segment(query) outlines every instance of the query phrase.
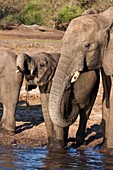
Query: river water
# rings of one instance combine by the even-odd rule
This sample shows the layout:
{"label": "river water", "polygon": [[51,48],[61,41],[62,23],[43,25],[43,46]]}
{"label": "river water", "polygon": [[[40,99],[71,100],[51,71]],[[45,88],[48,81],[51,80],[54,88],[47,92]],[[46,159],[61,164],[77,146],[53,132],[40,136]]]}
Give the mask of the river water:
{"label": "river water", "polygon": [[[16,145],[18,146],[9,146],[11,147],[5,146],[0,146],[0,170],[50,170],[98,170],[113,170],[113,156],[108,155],[98,152],[98,148],[95,148],[95,151],[94,149],[90,147],[85,149],[78,150],[75,148],[69,147],[66,154],[50,153],[48,151],[46,147],[28,147],[22,146]],[[98,104],[94,111],[93,117],[89,119],[91,120],[89,121],[99,119],[100,111],[100,107],[99,103],[101,102],[100,97],[97,101]],[[22,111],[22,115],[26,115],[24,114],[26,113],[23,114],[23,109]],[[100,92],[98,96],[102,94]],[[28,113],[28,116],[30,116],[30,113]],[[35,118],[37,114],[38,113],[36,113]],[[21,115],[19,111],[18,117],[19,113]],[[18,121],[17,117],[16,118]],[[19,119],[20,120],[20,116]]]}
{"label": "river water", "polygon": [[49,170],[76,170],[74,169],[81,170],[113,170],[113,156],[106,155],[90,148],[85,150],[77,150],[74,148],[68,148],[67,153],[65,154],[48,153],[46,147],[38,148],[40,147],[31,147],[33,148],[16,146],[10,147],[6,147],[6,146],[0,148],[0,169],[3,170],[36,170],[40,169]]}

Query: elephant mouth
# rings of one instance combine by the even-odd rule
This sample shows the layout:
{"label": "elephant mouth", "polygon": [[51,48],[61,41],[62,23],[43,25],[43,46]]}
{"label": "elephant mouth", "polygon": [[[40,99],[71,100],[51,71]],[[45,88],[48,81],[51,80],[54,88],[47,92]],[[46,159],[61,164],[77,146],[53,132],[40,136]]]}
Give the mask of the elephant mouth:
{"label": "elephant mouth", "polygon": [[43,86],[47,84],[47,82],[45,81],[43,81],[37,78],[34,79],[34,84],[38,86]]}
{"label": "elephant mouth", "polygon": [[34,79],[34,83],[39,86],[43,86],[48,84],[53,78],[54,76],[54,71],[53,73],[50,68],[50,71],[49,69],[40,77],[35,77]]}

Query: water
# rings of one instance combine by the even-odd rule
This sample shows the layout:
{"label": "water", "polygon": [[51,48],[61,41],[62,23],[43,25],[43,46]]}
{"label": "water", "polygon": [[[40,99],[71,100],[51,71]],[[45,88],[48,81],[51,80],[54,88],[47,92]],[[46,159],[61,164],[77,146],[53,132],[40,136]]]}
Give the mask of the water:
{"label": "water", "polygon": [[106,155],[102,153],[100,153],[95,150],[94,150],[91,148],[84,150],[78,150],[71,148],[68,149],[66,154],[60,154],[52,153],[48,153],[46,147],[41,148],[37,147],[30,148],[28,147],[21,147],[16,146],[12,147],[1,147],[0,150],[0,169],[5,170],[36,170],[40,169],[47,170],[76,170],[74,169],[81,170],[108,170],[113,169],[113,156]]}

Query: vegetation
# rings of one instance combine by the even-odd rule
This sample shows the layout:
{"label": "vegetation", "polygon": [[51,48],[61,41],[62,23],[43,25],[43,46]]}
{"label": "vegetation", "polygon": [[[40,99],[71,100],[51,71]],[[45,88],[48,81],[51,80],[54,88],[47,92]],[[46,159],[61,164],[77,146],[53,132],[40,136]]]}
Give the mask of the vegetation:
{"label": "vegetation", "polygon": [[113,0],[45,0],[19,0],[0,0],[0,24],[2,25],[6,23],[9,24],[25,24],[29,25],[34,24],[43,25],[51,27],[54,27],[58,29],[65,30],[67,26],[72,19],[81,15],[83,11],[89,8],[92,8],[96,10],[99,12],[104,10],[110,6],[113,5]]}

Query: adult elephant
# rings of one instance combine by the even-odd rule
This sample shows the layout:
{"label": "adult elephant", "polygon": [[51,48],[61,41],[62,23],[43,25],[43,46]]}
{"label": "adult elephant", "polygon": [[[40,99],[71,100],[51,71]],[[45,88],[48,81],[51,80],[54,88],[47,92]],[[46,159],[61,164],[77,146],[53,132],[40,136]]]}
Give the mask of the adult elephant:
{"label": "adult elephant", "polygon": [[[65,147],[67,143],[68,133],[68,128],[70,127],[65,128],[57,126],[58,125],[53,124],[50,118],[48,108],[48,104],[50,91],[53,79],[54,79],[54,74],[59,60],[60,54],[58,53],[50,53],[40,52],[42,53],[37,53],[34,55],[32,55],[32,58],[35,63],[35,67],[31,75],[27,76],[25,75],[27,82],[28,86],[28,90],[30,90],[38,85],[40,90],[41,95],[42,107],[43,114],[47,132],[48,140],[48,147],[51,151],[52,150],[60,152],[63,151],[64,145]],[[72,79],[72,83],[68,82],[62,99],[62,104],[61,102],[60,108],[64,117],[69,117],[70,113],[75,116],[74,119],[75,121],[77,117],[80,112],[80,120],[79,127],[77,132],[76,141],[78,145],[82,144],[84,142],[85,134],[85,127],[93,105],[97,94],[99,83],[99,70],[95,70],[97,71],[91,71],[84,73],[82,73],[78,79],[74,84]],[[23,67],[24,59],[23,61],[23,56],[29,55],[25,54],[21,54],[18,58],[18,60],[17,65],[19,70],[24,73]],[[88,80],[89,84],[86,84]]]}
{"label": "adult elephant", "polygon": [[[61,52],[61,56],[56,70],[53,82],[51,89],[49,101],[49,112],[52,122],[60,127],[65,127],[71,125],[75,117],[72,115],[68,118],[63,117],[60,109],[60,105],[63,97],[67,82],[71,81],[70,79],[77,74],[90,70],[96,69],[102,67],[103,67],[105,73],[102,73],[103,77],[104,90],[103,101],[103,117],[105,124],[106,129],[105,130],[105,138],[107,138],[107,148],[113,148],[113,124],[112,126],[113,118],[113,104],[112,106],[113,98],[113,88],[112,86],[113,80],[112,76],[113,72],[113,50],[112,46],[113,42],[112,34],[113,12],[113,7],[109,7],[106,11],[98,14],[87,15],[81,16],[71,21],[69,25],[63,38],[63,44]],[[110,81],[106,81],[107,78]],[[105,117],[107,113],[108,117]],[[69,118],[72,117],[72,119]]]}
{"label": "adult elephant", "polygon": [[[23,75],[22,73],[18,73],[17,75],[16,70],[17,70],[16,63],[17,55],[13,52],[9,50],[0,49],[0,86],[0,103],[2,103],[3,107],[3,112],[2,117],[0,123],[0,132],[5,133],[3,134],[13,135],[15,132],[15,125],[16,127],[15,120],[15,113],[16,105],[18,100],[19,94],[23,79]],[[27,66],[27,69],[26,67],[28,62],[27,61],[27,57],[25,60],[25,64],[26,74],[27,72],[29,73],[30,71]]]}

